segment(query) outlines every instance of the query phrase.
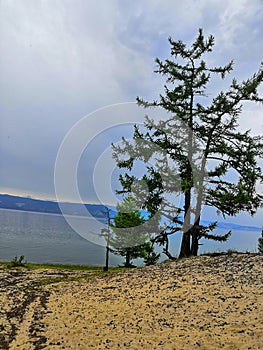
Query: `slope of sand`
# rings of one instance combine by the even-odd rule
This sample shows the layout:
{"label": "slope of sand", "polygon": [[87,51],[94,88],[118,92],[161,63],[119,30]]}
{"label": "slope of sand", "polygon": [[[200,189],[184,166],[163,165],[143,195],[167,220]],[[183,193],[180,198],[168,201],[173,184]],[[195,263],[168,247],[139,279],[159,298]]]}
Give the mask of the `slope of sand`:
{"label": "slope of sand", "polygon": [[[21,306],[21,297],[18,290],[14,290],[11,303],[8,297],[8,285],[6,293],[1,293],[0,302],[4,305],[0,315],[3,321],[1,329],[3,333],[2,342],[6,349],[169,349],[254,349],[262,349],[263,337],[263,257],[255,254],[235,254],[213,257],[205,256],[179,260],[170,263],[97,276],[75,281],[70,281],[33,288],[31,298],[29,292],[22,314],[8,314],[16,302]],[[25,281],[31,272],[23,272]]]}

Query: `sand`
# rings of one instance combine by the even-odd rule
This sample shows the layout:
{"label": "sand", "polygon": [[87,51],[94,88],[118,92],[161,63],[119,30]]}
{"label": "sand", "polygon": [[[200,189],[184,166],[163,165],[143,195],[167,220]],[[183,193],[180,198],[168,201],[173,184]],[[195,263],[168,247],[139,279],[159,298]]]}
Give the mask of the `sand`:
{"label": "sand", "polygon": [[[8,292],[2,293],[0,298],[2,331],[4,335],[2,339],[3,349],[135,349],[240,349],[262,349],[263,339],[263,257],[255,254],[233,254],[213,257],[205,256],[179,260],[154,266],[100,275],[74,281],[55,283],[40,287],[34,287],[31,294],[24,291],[27,299],[21,314],[8,316],[8,311],[13,310],[16,302],[20,305],[23,298],[19,296],[19,290],[14,289],[14,294],[11,301]],[[33,281],[41,278],[26,270],[20,278]],[[47,271],[41,271],[42,278]],[[57,271],[53,271],[54,277]]]}

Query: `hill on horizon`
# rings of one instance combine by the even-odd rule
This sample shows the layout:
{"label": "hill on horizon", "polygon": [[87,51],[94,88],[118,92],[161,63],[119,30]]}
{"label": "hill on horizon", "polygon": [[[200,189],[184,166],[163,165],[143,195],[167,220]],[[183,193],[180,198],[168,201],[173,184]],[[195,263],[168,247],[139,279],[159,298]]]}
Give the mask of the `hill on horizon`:
{"label": "hill on horizon", "polygon": [[[62,214],[61,209],[58,202],[49,200],[34,199],[29,197],[24,197],[5,194],[0,194],[0,209],[4,209],[17,210],[37,212],[53,214]],[[66,202],[60,203],[63,207],[63,214],[80,216],[83,215],[83,204]],[[91,204],[85,203],[84,206],[89,211],[91,215],[97,218],[106,218],[104,213],[105,209],[105,205],[95,204]]]}
{"label": "hill on horizon", "polygon": [[[4,209],[17,210],[37,212],[53,214],[62,214],[61,209],[58,202],[49,200],[34,199],[29,197],[25,197],[17,196],[6,194],[0,194],[0,209]],[[63,214],[81,216],[85,215],[84,205],[91,215],[99,219],[105,219],[105,205],[97,204],[93,204],[85,203],[85,204],[65,202],[61,202],[60,205],[63,206]],[[262,228],[255,226],[247,226],[241,225],[225,222],[218,222],[218,228],[229,229],[252,231],[261,231]],[[116,213],[112,206],[106,206],[111,210],[113,214]],[[211,222],[208,220],[203,220],[202,223],[204,224],[208,224]]]}

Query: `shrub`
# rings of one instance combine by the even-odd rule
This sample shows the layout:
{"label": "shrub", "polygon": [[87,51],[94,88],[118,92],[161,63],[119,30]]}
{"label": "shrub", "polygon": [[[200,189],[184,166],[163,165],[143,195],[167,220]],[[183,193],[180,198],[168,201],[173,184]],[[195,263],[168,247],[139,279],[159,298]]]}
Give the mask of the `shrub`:
{"label": "shrub", "polygon": [[13,260],[10,261],[7,265],[8,268],[17,267],[21,267],[25,266],[24,256],[22,254],[19,258],[19,260],[17,256],[14,257]]}

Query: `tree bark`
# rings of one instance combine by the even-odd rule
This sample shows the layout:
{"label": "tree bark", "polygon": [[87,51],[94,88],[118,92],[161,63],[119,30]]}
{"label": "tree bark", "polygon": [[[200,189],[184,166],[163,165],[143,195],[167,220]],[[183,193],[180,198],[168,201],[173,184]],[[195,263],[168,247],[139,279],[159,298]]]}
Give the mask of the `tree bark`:
{"label": "tree bark", "polygon": [[198,233],[198,229],[194,228],[193,231],[192,237],[191,250],[191,255],[193,256],[197,256],[198,252],[199,244]]}
{"label": "tree bark", "polygon": [[191,255],[190,242],[190,237],[191,239],[190,232],[190,215],[191,195],[191,190],[189,190],[185,193],[185,197],[184,212],[185,212],[184,219],[184,228],[180,251],[179,258],[189,257]]}
{"label": "tree bark", "polygon": [[189,257],[191,255],[190,246],[190,233],[188,232],[184,232],[183,234],[181,246],[179,257],[180,258]]}
{"label": "tree bark", "polygon": [[128,249],[126,253],[126,258],[125,267],[130,267],[131,263],[130,265],[130,252]]}
{"label": "tree bark", "polygon": [[[184,223],[183,234],[179,258],[188,257],[191,255],[191,213],[190,215],[191,207],[191,193],[192,183],[191,187],[187,189],[185,193],[184,206]],[[194,63],[191,59],[192,66],[192,70],[190,82],[190,88],[191,92],[190,97],[190,105],[188,131],[188,141],[187,139],[188,147],[187,153],[188,159],[188,164],[187,175],[186,179],[191,182],[193,178],[192,166],[193,156],[193,114],[194,96],[193,85],[195,70]]]}

